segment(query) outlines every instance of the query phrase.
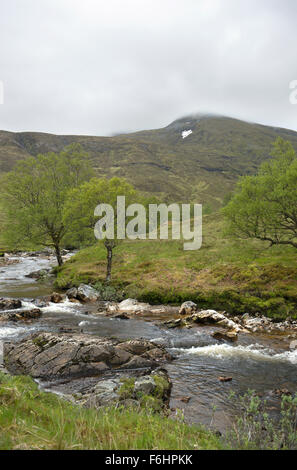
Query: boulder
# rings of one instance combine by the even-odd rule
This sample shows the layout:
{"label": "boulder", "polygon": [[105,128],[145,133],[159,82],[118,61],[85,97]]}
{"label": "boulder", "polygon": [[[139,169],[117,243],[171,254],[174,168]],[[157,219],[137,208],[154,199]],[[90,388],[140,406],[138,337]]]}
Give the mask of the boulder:
{"label": "boulder", "polygon": [[224,315],[213,310],[206,310],[195,314],[192,317],[192,321],[196,323],[206,324],[209,325],[216,324],[223,327],[233,330],[237,332],[241,330],[240,326],[234,322],[235,321],[229,319]]}
{"label": "boulder", "polygon": [[129,320],[129,316],[124,312],[122,313],[120,313],[113,316],[113,318],[125,320]]}
{"label": "boulder", "polygon": [[148,311],[152,308],[149,304],[138,302],[137,300],[129,298],[119,303],[116,310],[121,311],[135,313],[139,312]]}
{"label": "boulder", "polygon": [[26,275],[25,277],[34,279],[39,280],[40,280],[44,279],[50,275],[51,269],[41,269],[43,270],[34,271]]}
{"label": "boulder", "polygon": [[0,298],[0,310],[12,310],[17,309],[22,307],[22,303],[21,300],[17,299],[5,298]]}
{"label": "boulder", "polygon": [[77,300],[78,289],[74,287],[72,288],[68,290],[67,289],[66,296],[67,296],[69,300]]}
{"label": "boulder", "polygon": [[77,292],[77,296],[76,298],[82,302],[94,302],[98,300],[100,300],[100,294],[97,290],[90,286],[88,285],[82,284],[78,287]]}
{"label": "boulder", "polygon": [[155,379],[151,376],[145,376],[136,380],[134,386],[134,391],[136,394],[140,392],[146,395],[149,395],[153,393],[156,387]]}
{"label": "boulder", "polygon": [[234,342],[238,339],[238,332],[234,330],[230,330],[232,331],[217,331],[212,334],[213,338],[220,340],[224,340]]}
{"label": "boulder", "polygon": [[162,346],[157,346],[148,340],[137,340],[121,342],[113,339],[91,337],[87,335],[79,334],[72,335],[68,334],[38,333],[18,343],[4,343],[4,358],[7,369],[12,373],[30,375],[35,378],[50,380],[49,379],[98,376],[107,371],[115,368],[119,369],[154,368],[161,362],[172,359]]}
{"label": "boulder", "polygon": [[164,407],[168,405],[171,391],[171,383],[166,370],[163,369],[150,374],[139,377],[118,378],[103,380],[97,383],[94,388],[78,398],[78,402],[89,408],[100,408],[106,406],[120,406],[138,408],[149,405],[156,411],[161,411]]}
{"label": "boulder", "polygon": [[30,309],[20,309],[0,312],[0,322],[3,321],[16,321],[27,320],[36,319],[40,317],[41,315],[41,310],[38,308],[34,308]]}
{"label": "boulder", "polygon": [[55,292],[51,294],[50,298],[50,302],[55,303],[60,303],[64,301],[65,301],[65,295],[58,293]]}
{"label": "boulder", "polygon": [[197,304],[191,301],[187,301],[182,304],[180,309],[179,312],[180,315],[190,315],[194,314],[197,310],[198,307]]}

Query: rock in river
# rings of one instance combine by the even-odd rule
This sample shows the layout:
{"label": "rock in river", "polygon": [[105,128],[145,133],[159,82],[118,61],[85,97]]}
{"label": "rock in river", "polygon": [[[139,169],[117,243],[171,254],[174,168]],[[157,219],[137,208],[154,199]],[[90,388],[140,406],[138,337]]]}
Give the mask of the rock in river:
{"label": "rock in river", "polygon": [[197,304],[191,301],[187,301],[182,304],[180,309],[179,312],[180,315],[190,315],[194,314],[197,310],[198,308]]}
{"label": "rock in river", "polygon": [[12,373],[30,375],[35,378],[48,379],[98,376],[109,370],[137,369],[156,368],[160,362],[172,359],[163,347],[158,346],[147,340],[134,340],[122,342],[112,339],[91,337],[87,335],[75,335],[44,333],[38,333],[18,343],[4,343],[4,358],[6,368]]}
{"label": "rock in river", "polygon": [[12,310],[17,309],[22,307],[22,303],[21,300],[17,299],[5,298],[0,298],[0,310]]}
{"label": "rock in river", "polygon": [[0,321],[12,321],[29,320],[39,318],[41,315],[41,310],[38,308],[34,308],[28,309],[20,309],[0,312]]}
{"label": "rock in river", "polygon": [[82,302],[94,302],[98,300],[100,300],[100,294],[97,290],[90,286],[85,284],[81,284],[78,288],[72,288],[67,291],[66,294],[70,301],[71,300],[78,300]]}

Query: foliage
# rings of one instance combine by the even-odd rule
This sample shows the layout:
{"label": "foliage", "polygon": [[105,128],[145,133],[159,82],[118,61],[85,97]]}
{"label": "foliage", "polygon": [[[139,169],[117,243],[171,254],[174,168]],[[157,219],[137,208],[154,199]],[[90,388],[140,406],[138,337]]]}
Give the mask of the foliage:
{"label": "foliage", "polygon": [[[68,200],[65,206],[64,217],[64,223],[71,231],[72,240],[79,244],[94,243],[95,238],[94,233],[94,228],[98,218],[94,214],[95,208],[100,204],[108,204],[113,208],[114,216],[114,234],[112,238],[108,238],[108,235],[104,240],[104,245],[107,251],[107,260],[106,281],[109,282],[111,278],[111,274],[113,251],[116,246],[121,242],[121,238],[117,232],[117,196],[124,196],[126,207],[133,203],[142,203],[147,205],[150,201],[142,196],[124,179],[115,177],[109,180],[105,178],[94,178],[71,191],[68,195]],[[126,225],[127,218],[123,221]]]}
{"label": "foliage", "polygon": [[[194,202],[206,204],[217,210],[221,205],[225,194],[233,190],[239,176],[249,174],[255,174],[260,164],[269,158],[272,143],[279,136],[291,141],[295,149],[297,149],[297,132],[255,124],[218,116],[198,117],[188,116],[163,128],[109,137],[87,136],[64,136],[39,133],[11,133],[0,131],[0,172],[9,171],[17,160],[51,150],[58,151],[71,142],[79,142],[91,157],[93,166],[99,177],[105,176],[109,179],[115,176],[124,178],[139,190],[161,198],[163,202]],[[182,139],[181,134],[189,125],[193,132],[188,138]]]}
{"label": "foliage", "polygon": [[[278,450],[282,449],[289,450],[297,450],[297,396],[283,395],[281,403],[281,418],[276,420],[270,417],[266,401],[264,401],[252,391],[247,391],[249,392],[239,398],[239,403],[241,407],[240,415],[236,419],[232,430],[226,434],[226,441],[231,448],[253,450]],[[233,393],[230,398],[236,399]]]}
{"label": "foliage", "polygon": [[279,138],[275,144],[273,154],[275,158],[262,164],[257,175],[243,177],[238,185],[237,192],[223,211],[230,223],[230,230],[241,238],[254,238],[268,242],[272,245],[290,245],[297,249],[297,156],[291,144]]}
{"label": "foliage", "polygon": [[[193,300],[202,308],[213,308],[219,310],[225,310],[233,314],[262,312],[267,315],[282,319],[290,315],[296,318],[297,308],[297,270],[293,247],[285,246],[274,246],[267,251],[267,244],[257,240],[240,240],[224,233],[224,220],[220,214],[216,213],[203,217],[203,243],[200,251],[184,252],[181,241],[169,240],[126,240],[116,248],[113,279],[110,287],[114,289],[110,300],[124,297],[131,297],[154,304],[165,303],[179,304],[187,300]],[[65,263],[56,280],[56,287],[67,288],[82,283],[104,283],[106,264],[105,247],[97,245],[84,249]]]}
{"label": "foliage", "polygon": [[1,184],[2,188],[1,201],[5,216],[4,238],[11,248],[30,246],[49,246],[54,248],[56,252],[58,263],[62,264],[60,252],[61,244],[67,233],[68,229],[63,220],[63,211],[68,192],[73,188],[78,186],[90,177],[92,173],[87,154],[83,152],[80,145],[76,144],[68,147],[58,154],[52,153],[40,154],[36,157],[30,157],[17,163],[16,167],[2,178]]}

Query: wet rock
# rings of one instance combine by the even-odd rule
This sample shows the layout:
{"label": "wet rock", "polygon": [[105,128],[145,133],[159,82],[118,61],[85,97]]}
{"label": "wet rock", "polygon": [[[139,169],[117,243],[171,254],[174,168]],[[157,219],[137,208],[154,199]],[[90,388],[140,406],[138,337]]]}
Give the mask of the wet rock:
{"label": "wet rock", "polygon": [[34,300],[33,299],[33,303],[37,306],[36,307],[40,308],[44,308],[49,306],[49,303],[46,299],[42,298],[38,298]]}
{"label": "wet rock", "polygon": [[77,290],[77,294],[76,298],[82,302],[94,302],[98,300],[100,300],[100,294],[97,290],[92,287],[88,285],[83,284],[79,286]]}
{"label": "wet rock", "polygon": [[221,382],[223,382],[223,383],[232,381],[232,377],[229,377],[221,376],[217,379]]}
{"label": "wet rock", "polygon": [[186,324],[184,320],[180,318],[177,319],[169,320],[162,323],[168,328],[177,328],[183,326],[187,325]]}
{"label": "wet rock", "polygon": [[65,301],[66,297],[65,295],[58,293],[55,292],[51,294],[50,298],[50,302],[55,303],[60,303],[64,301]]}
{"label": "wet rock", "polygon": [[239,331],[240,329],[239,325],[234,322],[234,321],[229,319],[224,315],[213,310],[205,310],[193,315],[192,317],[192,321],[196,323],[207,324],[209,325],[214,324],[236,331]]}
{"label": "wet rock", "polygon": [[78,289],[74,287],[72,288],[68,290],[67,289],[66,296],[67,296],[69,300],[77,300],[78,290]]}
{"label": "wet rock", "polygon": [[287,388],[283,388],[281,389],[275,389],[273,393],[278,396],[282,397],[283,396],[291,396],[292,394]]}
{"label": "wet rock", "polygon": [[198,308],[197,304],[191,301],[187,301],[182,304],[180,309],[179,312],[180,315],[190,315],[194,314],[197,310]]}
{"label": "wet rock", "polygon": [[137,300],[133,299],[127,299],[118,304],[118,308],[117,306],[118,311],[123,311],[135,313],[139,312],[148,311],[149,311],[151,307],[149,304],[138,302]]}
{"label": "wet rock", "polygon": [[96,376],[100,375],[104,372],[116,368],[120,369],[155,368],[161,362],[172,359],[165,349],[146,340],[138,340],[122,342],[117,340],[102,338],[96,338],[81,334],[74,335],[46,333],[39,333],[18,343],[5,343],[4,348],[4,358],[7,369],[12,373],[30,375],[35,378],[48,379]]}
{"label": "wet rock", "polygon": [[120,313],[113,316],[113,318],[125,320],[129,320],[130,319],[128,315],[127,314],[123,312],[124,313]]}
{"label": "wet rock", "polygon": [[212,334],[213,338],[217,339],[218,340],[224,340],[233,342],[237,341],[238,337],[238,332],[234,330],[230,330],[232,331],[217,331]]}
{"label": "wet rock", "polygon": [[26,275],[25,277],[34,279],[39,280],[40,280],[44,279],[50,275],[51,269],[40,269],[42,270],[34,271]]}
{"label": "wet rock", "polygon": [[18,321],[36,319],[40,317],[41,315],[41,310],[38,308],[35,308],[31,309],[20,309],[13,311],[8,311],[0,312],[0,321]]}
{"label": "wet rock", "polygon": [[5,298],[0,298],[0,310],[12,310],[17,309],[22,307],[22,303],[21,300],[17,299]]}
{"label": "wet rock", "polygon": [[191,399],[191,397],[184,397],[180,398],[180,402],[181,401],[185,403],[188,403]]}

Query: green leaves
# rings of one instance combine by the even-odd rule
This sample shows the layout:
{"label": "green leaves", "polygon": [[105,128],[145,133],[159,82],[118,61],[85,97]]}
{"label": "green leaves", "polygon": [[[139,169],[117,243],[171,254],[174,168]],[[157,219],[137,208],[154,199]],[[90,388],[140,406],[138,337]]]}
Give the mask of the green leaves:
{"label": "green leaves", "polygon": [[52,152],[45,155],[41,154],[19,162],[13,170],[2,178],[1,185],[2,189],[1,200],[5,213],[4,235],[7,242],[13,248],[18,247],[42,245],[58,248],[67,232],[63,219],[64,205],[70,190],[78,186],[92,176],[93,172],[89,163],[87,155],[79,144],[74,144],[67,147],[58,154]]}
{"label": "green leaves", "polygon": [[273,155],[275,158],[262,164],[257,175],[244,177],[238,184],[236,194],[222,211],[229,222],[229,231],[242,238],[257,238],[264,241],[269,241],[271,245],[278,244],[286,244],[297,248],[297,157],[291,144],[279,138],[274,145]]}

